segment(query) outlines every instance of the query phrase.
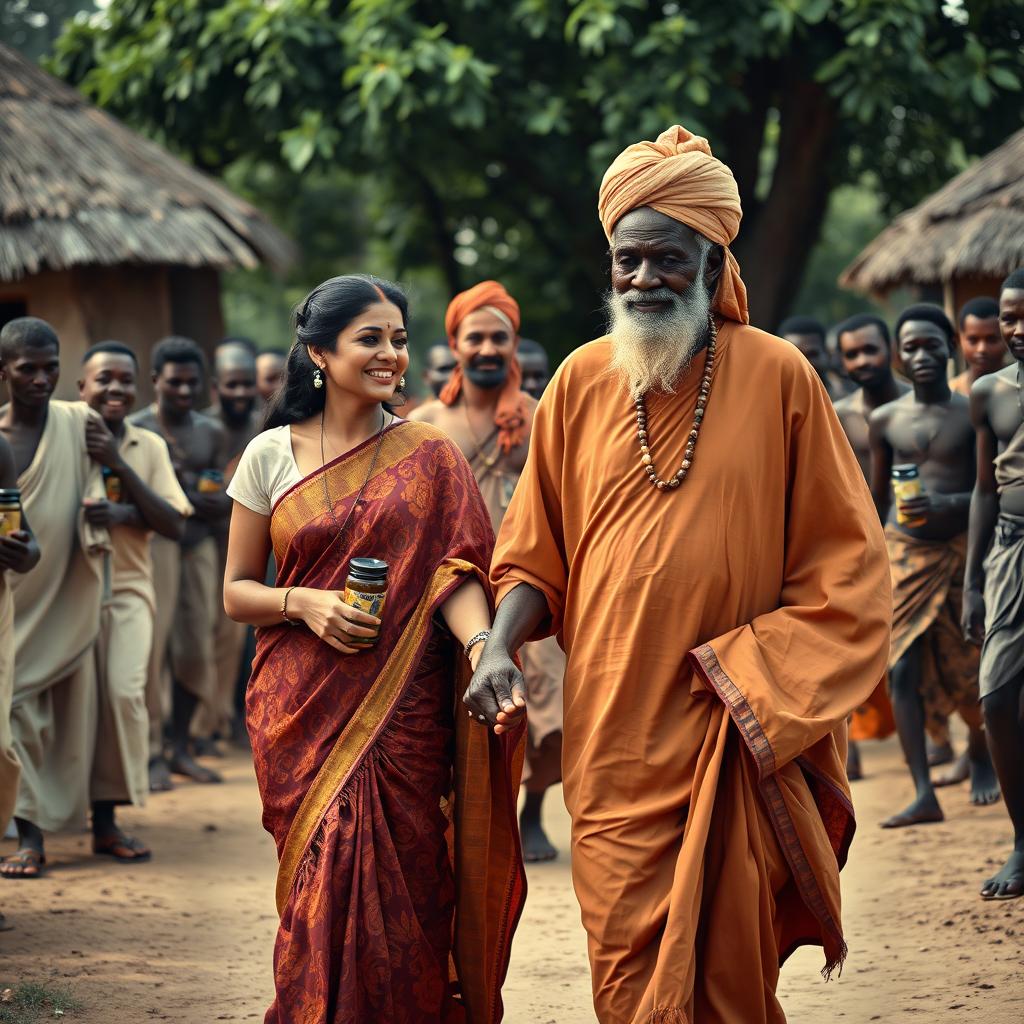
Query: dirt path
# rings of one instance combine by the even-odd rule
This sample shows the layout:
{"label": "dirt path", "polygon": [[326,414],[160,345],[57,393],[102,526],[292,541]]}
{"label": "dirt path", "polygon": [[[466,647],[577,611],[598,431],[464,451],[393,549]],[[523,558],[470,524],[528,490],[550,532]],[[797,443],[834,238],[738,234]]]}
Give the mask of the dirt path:
{"label": "dirt path", "polygon": [[[19,981],[54,981],[70,987],[85,1009],[65,1019],[118,1024],[165,1020],[180,1024],[261,1020],[270,996],[270,957],[275,926],[273,895],[275,851],[259,824],[258,801],[247,761],[237,755],[227,763],[227,784],[217,787],[184,786],[123,817],[155,848],[152,863],[129,868],[90,857],[87,835],[61,836],[50,843],[51,872],[39,882],[0,882],[0,905],[16,928],[0,935],[0,988]],[[820,980],[821,951],[801,950],[784,968],[781,992],[791,1023],[919,1021],[923,1024],[1020,1024],[1024,1015],[1024,901],[985,904],[976,897],[977,885],[1008,848],[1010,829],[1002,807],[970,808],[964,788],[943,795],[948,822],[895,833],[878,830],[877,822],[909,796],[909,785],[892,742],[866,750],[868,779],[855,787],[860,829],[844,879],[846,929],[851,951],[842,979],[827,985]],[[506,1020],[514,1024],[592,1024],[584,937],[565,861],[530,869],[530,901],[516,941],[506,995]],[[567,818],[558,801],[549,798],[549,826],[561,848],[567,847]]]}

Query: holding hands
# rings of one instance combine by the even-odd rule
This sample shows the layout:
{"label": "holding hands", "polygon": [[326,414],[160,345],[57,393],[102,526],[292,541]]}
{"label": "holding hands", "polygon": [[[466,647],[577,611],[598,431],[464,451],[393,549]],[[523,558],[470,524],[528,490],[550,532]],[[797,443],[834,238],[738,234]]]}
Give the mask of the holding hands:
{"label": "holding hands", "polygon": [[[524,677],[508,653],[488,644],[474,665],[474,675],[463,700],[473,718],[494,728],[495,733],[499,735],[514,728],[527,712],[526,689]],[[480,648],[474,648],[474,655]]]}

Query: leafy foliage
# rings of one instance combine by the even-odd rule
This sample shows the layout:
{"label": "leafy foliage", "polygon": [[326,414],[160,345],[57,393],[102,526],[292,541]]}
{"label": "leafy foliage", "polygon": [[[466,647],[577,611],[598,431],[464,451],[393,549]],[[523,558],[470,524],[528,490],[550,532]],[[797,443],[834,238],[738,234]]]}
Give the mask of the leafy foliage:
{"label": "leafy foliage", "polygon": [[377,214],[369,233],[388,247],[398,271],[435,264],[451,290],[487,275],[499,276],[526,299],[532,331],[563,352],[593,332],[605,245],[594,211],[601,172],[619,147],[679,122],[705,135],[737,174],[746,213],[738,251],[751,289],[754,319],[770,327],[791,305],[835,188],[873,174],[881,209],[888,214],[915,201],[960,168],[965,155],[987,151],[1019,124],[1022,45],[1018,0],[700,0],[653,3],[643,0],[313,0],[113,0],[101,15],[74,23],[59,43],[53,67],[115,113],[159,137],[206,169],[221,173],[244,157],[302,175],[340,169],[367,182]]}

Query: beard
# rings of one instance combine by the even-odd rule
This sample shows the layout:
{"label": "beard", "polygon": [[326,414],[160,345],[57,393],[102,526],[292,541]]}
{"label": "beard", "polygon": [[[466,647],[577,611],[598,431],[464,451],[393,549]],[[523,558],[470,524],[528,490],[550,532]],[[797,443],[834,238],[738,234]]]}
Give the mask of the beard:
{"label": "beard", "polygon": [[[613,348],[611,369],[619,374],[631,397],[635,399],[651,391],[674,394],[680,378],[707,338],[711,298],[699,272],[690,287],[680,296],[666,287],[645,291],[634,289],[624,293],[608,292],[605,302]],[[647,301],[666,302],[665,308],[652,313],[638,312],[633,304]]]}

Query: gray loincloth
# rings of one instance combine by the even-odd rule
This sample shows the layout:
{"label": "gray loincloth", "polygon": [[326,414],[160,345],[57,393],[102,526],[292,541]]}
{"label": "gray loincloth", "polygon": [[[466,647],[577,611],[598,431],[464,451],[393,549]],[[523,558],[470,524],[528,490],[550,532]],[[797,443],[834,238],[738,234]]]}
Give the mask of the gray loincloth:
{"label": "gray loincloth", "polygon": [[985,575],[984,595],[986,612],[985,637],[981,655],[980,678],[980,693],[983,698],[1024,673],[1024,517],[1001,512],[997,523],[994,543],[984,565]]}

